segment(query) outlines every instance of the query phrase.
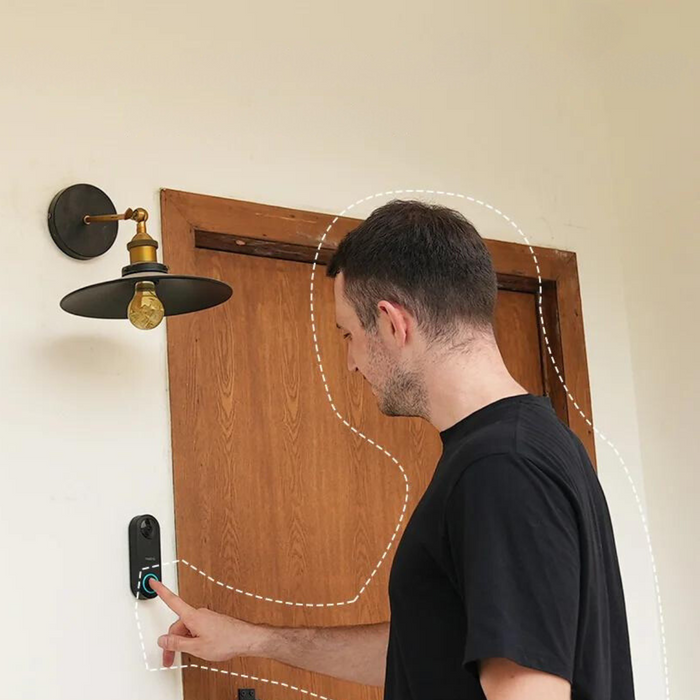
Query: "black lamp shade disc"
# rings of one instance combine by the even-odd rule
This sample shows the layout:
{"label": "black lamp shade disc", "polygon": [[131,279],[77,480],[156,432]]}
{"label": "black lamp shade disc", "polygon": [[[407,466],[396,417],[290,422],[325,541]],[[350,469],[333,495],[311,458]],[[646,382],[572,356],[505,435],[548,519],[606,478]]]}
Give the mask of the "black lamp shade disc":
{"label": "black lamp shade disc", "polygon": [[100,222],[84,224],[85,215],[96,215],[115,214],[116,210],[111,200],[101,189],[88,184],[77,184],[64,189],[54,197],[49,207],[48,222],[50,233],[57,246],[66,254],[73,258],[85,260],[100,256],[110,249],[116,238],[118,230],[118,222]]}
{"label": "black lamp shade disc", "polygon": [[153,273],[127,275],[121,278],[93,285],[74,291],[62,299],[60,305],[63,310],[78,316],[111,319],[124,319],[128,317],[128,306],[134,295],[136,281],[150,281],[155,284],[155,292],[163,304],[166,316],[180,315],[213,307],[226,301],[232,296],[232,289],[228,284],[214,279]]}

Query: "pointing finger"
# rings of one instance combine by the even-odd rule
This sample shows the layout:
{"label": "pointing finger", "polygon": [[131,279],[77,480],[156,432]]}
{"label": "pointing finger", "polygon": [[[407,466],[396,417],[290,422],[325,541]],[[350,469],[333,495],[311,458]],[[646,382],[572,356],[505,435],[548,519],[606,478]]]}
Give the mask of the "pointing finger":
{"label": "pointing finger", "polygon": [[183,618],[196,610],[159,581],[151,580],[148,585],[150,586],[170,609]]}

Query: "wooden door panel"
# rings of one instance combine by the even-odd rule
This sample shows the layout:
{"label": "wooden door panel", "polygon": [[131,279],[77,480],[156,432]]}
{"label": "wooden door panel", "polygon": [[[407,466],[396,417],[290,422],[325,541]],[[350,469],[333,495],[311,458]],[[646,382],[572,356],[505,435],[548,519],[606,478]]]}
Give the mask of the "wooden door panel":
{"label": "wooden door panel", "polygon": [[[386,621],[389,617],[387,582],[396,542],[432,475],[442,447],[437,432],[423,420],[382,416],[371,391],[360,374],[347,372],[345,344],[335,326],[332,284],[321,265],[316,269],[314,287],[315,329],[325,377],[321,375],[316,357],[309,305],[311,270],[319,240],[331,219],[328,215],[165,191],[162,198],[165,259],[174,272],[216,277],[231,284],[235,292],[230,302],[202,313],[170,318],[167,322],[179,589],[186,601],[254,622],[291,626],[334,626]],[[496,333],[507,366],[529,391],[539,394],[552,385],[551,370],[544,361],[533,277],[525,275],[528,259],[522,247],[489,242],[500,278]],[[288,684],[336,700],[380,700],[382,691],[252,657],[212,665],[184,655],[183,661]],[[582,356],[568,343],[577,316],[574,296],[577,286],[568,278],[568,296],[558,296],[557,278],[562,270],[571,275],[571,255],[536,249],[547,287],[546,314],[553,327],[552,343],[564,373],[568,358]],[[261,700],[288,700],[306,695],[291,688],[190,667],[183,671],[186,700],[232,700],[238,687],[255,687]],[[353,221],[341,220],[329,240],[333,246]],[[574,375],[576,382],[587,381],[584,361]],[[559,401],[556,410],[567,421],[567,403]],[[375,446],[343,424],[343,420],[375,442]],[[561,306],[567,309],[561,329],[558,325]],[[393,545],[377,568],[393,536]],[[324,380],[334,400],[331,408]],[[319,259],[328,260],[327,247]]]}
{"label": "wooden door panel", "polygon": [[532,293],[499,289],[494,325],[497,342],[507,368],[516,380],[530,392],[537,395],[544,395],[544,388],[540,339],[540,332],[536,311],[536,296]]}
{"label": "wooden door panel", "polygon": [[[180,589],[187,601],[250,621],[289,626],[316,626],[361,624],[388,620],[387,578],[396,540],[382,565],[376,568],[398,525],[406,497],[405,479],[391,458],[346,427],[331,409],[315,355],[309,309],[310,264],[197,250],[197,273],[226,280],[235,288],[231,302],[205,313],[170,320],[168,331],[179,351],[171,358],[171,375],[185,378],[170,390],[191,408],[173,419],[173,452],[176,457],[175,492],[178,526],[178,555],[217,580],[245,591],[285,603],[270,602],[224,589],[188,568],[180,568]],[[403,524],[426,486],[442,447],[435,429],[416,419],[388,418],[378,411],[375,398],[360,375],[347,372],[344,343],[335,326],[332,285],[320,269],[315,282],[316,331],[325,375],[336,409],[352,425],[397,457],[409,477],[409,503]],[[380,698],[378,691],[318,676],[254,658],[216,664],[219,668],[277,679],[336,698]],[[186,674],[186,698],[231,699],[233,682],[209,677],[205,671],[190,668]],[[284,688],[260,688],[263,700],[293,697],[295,692]],[[291,606],[286,603],[333,603],[323,607]],[[351,602],[371,576],[371,581],[357,602]]]}

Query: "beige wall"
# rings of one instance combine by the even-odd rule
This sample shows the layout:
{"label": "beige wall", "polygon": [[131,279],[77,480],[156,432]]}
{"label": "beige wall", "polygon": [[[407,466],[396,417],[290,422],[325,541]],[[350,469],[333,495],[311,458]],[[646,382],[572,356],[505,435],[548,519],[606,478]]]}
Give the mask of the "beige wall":
{"label": "beige wall", "polygon": [[[642,501],[646,477],[666,621],[673,699],[693,698],[690,620],[698,611],[683,551],[692,547],[690,435],[691,424],[693,355],[681,342],[677,302],[668,310],[649,282],[656,255],[637,243],[639,211],[661,223],[673,216],[673,251],[658,256],[661,287],[682,290],[690,314],[690,280],[668,276],[691,257],[680,230],[691,231],[692,173],[683,153],[695,133],[670,128],[659,136],[673,143],[675,163],[687,163],[674,194],[679,205],[674,215],[646,197],[654,180],[637,180],[640,138],[624,136],[630,101],[643,101],[643,89],[615,84],[636,73],[632,59],[612,72],[599,59],[634,9],[567,2],[455,2],[436,7],[412,2],[236,5],[220,2],[150,5],[127,0],[118,5],[5,2],[0,30],[2,163],[0,189],[3,246],[0,442],[0,552],[10,574],[3,577],[4,627],[0,650],[7,667],[2,688],[9,698],[176,698],[181,693],[177,673],[144,671],[127,583],[126,524],[135,513],[153,512],[163,524],[163,560],[174,559],[165,330],[142,334],[123,324],[76,319],[60,312],[57,300],[71,289],[117,275],[125,259],[121,244],[101,259],[86,264],[67,259],[53,246],[46,228],[46,208],[56,190],[75,182],[92,182],[109,192],[118,207],[144,206],[153,212],[152,232],[158,237],[158,189],[165,187],[333,212],[371,193],[400,188],[445,189],[484,198],[516,220],[533,243],[578,252],[596,426],[620,449]],[[664,698],[664,675],[653,578],[641,518],[627,476],[609,446],[598,441],[600,472],[614,521],[628,604],[639,700]],[[156,601],[142,608],[149,662],[159,662],[155,639],[170,619]],[[520,240],[492,214],[467,205],[461,207],[487,237]],[[669,68],[681,83],[676,92],[658,78],[667,99],[683,99],[687,78],[669,57]],[[679,518],[678,498],[687,508]]]}
{"label": "beige wall", "polygon": [[649,518],[662,595],[672,699],[697,697],[697,665],[700,658],[700,607],[697,602],[700,561],[698,554],[700,526],[697,432],[700,417],[699,308],[700,296],[700,216],[698,115],[700,111],[700,5],[686,0],[669,4],[664,2],[622,3],[608,25],[614,29],[614,38],[599,55],[609,119],[618,208],[620,239],[624,246],[623,265],[632,361]]}

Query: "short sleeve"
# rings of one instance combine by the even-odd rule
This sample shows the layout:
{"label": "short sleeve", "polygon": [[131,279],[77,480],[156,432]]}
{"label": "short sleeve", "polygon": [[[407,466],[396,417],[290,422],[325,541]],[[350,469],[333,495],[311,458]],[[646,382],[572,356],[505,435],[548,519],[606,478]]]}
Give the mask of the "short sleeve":
{"label": "short sleeve", "polygon": [[467,629],[463,660],[464,667],[478,678],[478,659],[505,657],[521,665],[557,675],[572,681],[579,609],[580,579],[580,553],[576,513],[563,488],[534,464],[517,455],[502,454],[482,458],[465,469],[449,494],[445,512],[445,531],[460,593],[464,601]]}

